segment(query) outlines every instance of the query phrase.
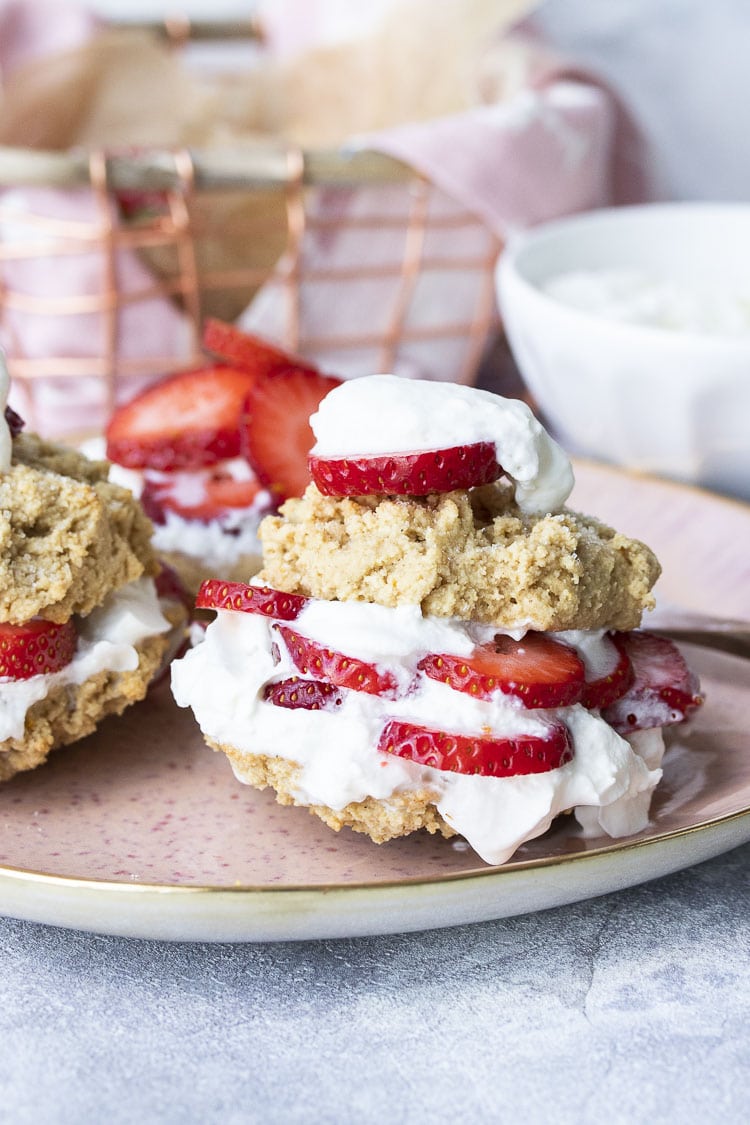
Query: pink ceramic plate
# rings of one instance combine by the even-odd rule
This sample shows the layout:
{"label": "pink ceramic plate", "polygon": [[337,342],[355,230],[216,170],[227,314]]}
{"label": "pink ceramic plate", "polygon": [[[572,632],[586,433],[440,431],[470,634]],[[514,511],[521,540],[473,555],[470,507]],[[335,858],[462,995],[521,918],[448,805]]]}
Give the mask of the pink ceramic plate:
{"label": "pink ceramic plate", "polygon": [[[190,715],[175,706],[166,687],[154,690],[147,702],[104,724],[95,736],[54,755],[46,767],[14,779],[0,790],[0,888],[4,913],[39,921],[109,933],[183,940],[277,940],[397,932],[512,915],[601,894],[688,866],[750,839],[750,755],[745,725],[750,696],[750,662],[693,647],[688,656],[702,678],[708,701],[693,726],[673,739],[647,831],[624,841],[584,840],[567,817],[500,868],[486,867],[466,845],[420,835],[378,847],[346,830],[337,837],[303,809],[281,809],[269,795],[237,784],[225,759],[206,750]],[[575,504],[652,543],[666,565],[661,594],[694,610],[750,618],[750,568],[742,545],[750,542],[750,509],[697,491],[580,463]]]}

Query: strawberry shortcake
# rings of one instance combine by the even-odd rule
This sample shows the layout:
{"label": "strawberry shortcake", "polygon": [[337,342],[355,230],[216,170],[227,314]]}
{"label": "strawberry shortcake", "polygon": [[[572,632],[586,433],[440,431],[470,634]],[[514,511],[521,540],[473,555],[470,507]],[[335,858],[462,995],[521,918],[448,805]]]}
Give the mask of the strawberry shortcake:
{"label": "strawberry shortcake", "polygon": [[[101,719],[144,697],[151,680],[180,641],[188,615],[167,573],[161,573],[151,546],[151,525],[129,491],[107,481],[107,463],[93,463],[77,452],[22,432],[23,422],[8,408],[0,417],[0,781],[42,764],[52,749],[90,734]],[[3,407],[8,386],[5,368],[0,370]]]}
{"label": "strawberry shortcake", "polygon": [[[203,346],[218,360],[199,369],[175,374],[150,387],[116,410],[106,430],[106,456],[112,463],[111,478],[133,490],[155,525],[154,544],[163,559],[177,571],[187,587],[195,593],[206,576],[219,573],[230,579],[251,577],[261,565],[258,523],[286,497],[301,494],[310,479],[306,457],[313,440],[307,420],[321,399],[338,381],[269,343],[218,321],[208,321]],[[86,443],[87,452],[100,453],[97,443]]]}
{"label": "strawberry shortcake", "polygon": [[487,863],[502,864],[525,841],[544,833],[557,815],[572,809],[586,832],[616,837],[637,832],[647,824],[651,795],[660,778],[664,728],[686,718],[700,704],[697,683],[671,641],[638,629],[660,566],[647,546],[565,506],[574,480],[569,460],[523,403],[459,385],[415,382],[380,374],[345,383],[325,397],[311,423],[317,440],[309,458],[313,484],[261,524],[264,567],[249,585],[214,579],[203,584],[197,604],[217,612],[201,643],[172,667],[173,692],[179,705],[192,707],[208,745],[227,754],[238,779],[260,788],[272,785],[280,803],[306,806],[335,830],[348,826],[380,843],[420,829],[464,837]]}

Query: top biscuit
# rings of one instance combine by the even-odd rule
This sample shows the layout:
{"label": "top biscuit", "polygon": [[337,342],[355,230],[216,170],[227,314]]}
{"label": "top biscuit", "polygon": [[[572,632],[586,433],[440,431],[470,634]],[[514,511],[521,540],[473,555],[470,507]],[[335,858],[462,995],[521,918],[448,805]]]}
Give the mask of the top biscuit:
{"label": "top biscuit", "polygon": [[30,433],[14,438],[11,470],[0,474],[0,622],[22,623],[37,615],[58,623],[75,614],[87,614],[104,600],[109,593],[145,574],[154,574],[158,568],[150,543],[152,528],[132,494],[107,480],[109,465],[105,462],[92,462],[74,450],[49,443]]}
{"label": "top biscuit", "polygon": [[264,550],[264,566],[257,579],[282,590],[329,600],[362,600],[390,606],[419,603],[425,615],[452,616],[509,629],[526,628],[549,631],[637,628],[644,610],[653,607],[652,587],[661,570],[648,546],[622,535],[595,519],[566,509],[554,514],[532,515],[521,512],[506,481],[468,491],[457,491],[420,498],[370,496],[339,499],[324,496],[311,484],[302,498],[286,501],[278,517],[268,516],[259,528]]}

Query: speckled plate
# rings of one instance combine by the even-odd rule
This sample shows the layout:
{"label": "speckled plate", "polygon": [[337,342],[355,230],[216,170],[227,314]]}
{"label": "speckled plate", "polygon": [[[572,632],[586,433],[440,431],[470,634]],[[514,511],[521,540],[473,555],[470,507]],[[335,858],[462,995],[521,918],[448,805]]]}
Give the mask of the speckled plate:
{"label": "speckled plate", "polygon": [[[689,729],[673,737],[647,830],[624,841],[583,840],[570,818],[562,818],[549,834],[525,846],[503,867],[489,868],[462,842],[448,842],[422,834],[378,847],[347,830],[336,836],[304,810],[279,808],[271,796],[237,784],[225,759],[206,750],[189,714],[176,708],[165,685],[120,719],[108,720],[94,736],[54,755],[45,767],[12,780],[0,790],[0,909],[8,915],[98,932],[165,939],[233,941],[304,939],[408,931],[501,917],[546,908],[612,891],[698,863],[750,839],[750,747],[746,728],[750,694],[750,662],[705,649],[691,648],[687,656],[701,675],[708,702]],[[652,543],[665,565],[661,597],[696,611],[750,618],[750,508],[686,488],[579,462],[575,504]]]}

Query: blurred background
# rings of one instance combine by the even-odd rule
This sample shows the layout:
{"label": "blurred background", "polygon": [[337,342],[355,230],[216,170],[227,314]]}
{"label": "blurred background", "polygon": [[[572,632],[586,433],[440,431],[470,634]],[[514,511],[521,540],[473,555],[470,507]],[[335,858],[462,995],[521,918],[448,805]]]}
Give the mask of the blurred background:
{"label": "blurred background", "polygon": [[[649,140],[662,194],[667,198],[746,200],[750,151],[744,111],[750,92],[750,72],[746,63],[750,46],[750,6],[743,0],[606,0],[593,4],[588,0],[544,0],[529,6],[535,26],[546,42],[605,77],[626,101]],[[91,0],[90,7],[111,18],[146,19],[181,13],[193,18],[238,19],[262,8],[264,17],[275,7],[282,23],[286,0],[268,0],[263,6],[236,0],[184,0],[179,5],[163,0]],[[387,0],[356,5],[344,0],[312,0],[306,6],[320,36],[331,43],[371,28]],[[292,44],[297,30],[290,26],[288,35]]]}
{"label": "blurred background", "polygon": [[[409,377],[473,382],[530,398],[529,379],[502,330],[493,272],[508,240],[553,220],[614,205],[697,200],[746,201],[750,146],[743,117],[749,86],[750,7],[742,0],[609,0],[595,5],[586,0],[375,0],[360,6],[340,0],[188,0],[178,6],[157,0],[0,0],[0,337],[13,377],[13,403],[34,427],[52,435],[102,428],[115,406],[167,372],[201,362],[204,322],[214,316],[274,340],[344,378],[385,369]],[[750,360],[736,340],[727,386],[713,396],[712,450],[705,454],[706,387],[688,401],[678,424],[689,435],[687,460],[660,463],[642,449],[608,454],[618,462],[724,488],[723,469],[748,442],[750,406],[736,376]],[[672,386],[652,405],[654,434],[672,422]],[[579,435],[565,433],[571,449],[602,455]],[[734,276],[735,294],[750,303],[750,277]],[[723,363],[711,352],[695,379]],[[537,393],[532,401],[544,416],[547,403]]]}

